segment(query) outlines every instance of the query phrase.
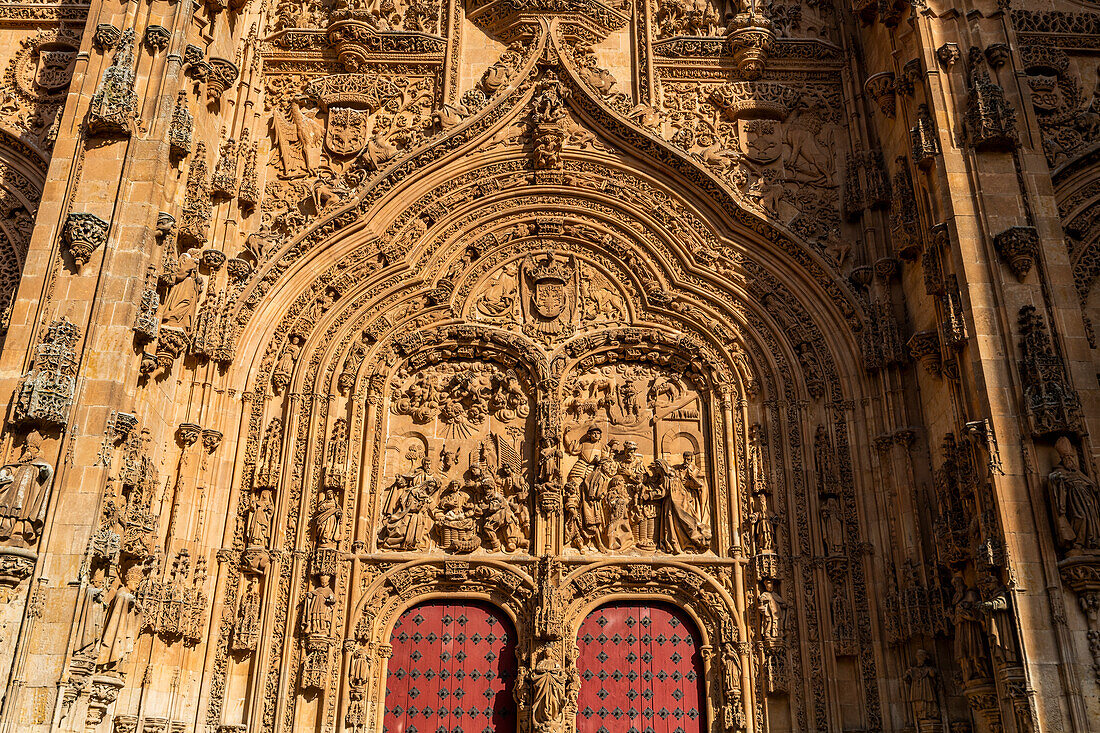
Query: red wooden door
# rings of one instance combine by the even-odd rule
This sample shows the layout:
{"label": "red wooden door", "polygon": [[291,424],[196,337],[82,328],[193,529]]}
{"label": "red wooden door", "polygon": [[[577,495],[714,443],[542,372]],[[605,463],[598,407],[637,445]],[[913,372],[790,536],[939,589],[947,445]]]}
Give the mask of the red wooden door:
{"label": "red wooden door", "polygon": [[491,605],[474,602],[430,602],[409,608],[398,620],[390,637],[394,652],[389,661],[385,700],[384,731],[388,733],[514,733],[516,724],[512,686],[516,673],[515,630],[503,612]]}
{"label": "red wooden door", "polygon": [[577,722],[577,733],[703,733],[705,724],[704,686],[699,636],[691,619],[679,609],[661,604],[615,603],[597,608],[583,622],[578,634],[578,667],[581,677]]}

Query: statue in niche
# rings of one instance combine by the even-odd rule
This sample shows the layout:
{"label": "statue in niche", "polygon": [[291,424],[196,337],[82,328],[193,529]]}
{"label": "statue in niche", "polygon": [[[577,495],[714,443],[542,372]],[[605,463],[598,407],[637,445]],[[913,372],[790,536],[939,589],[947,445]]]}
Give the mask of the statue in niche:
{"label": "statue in niche", "polygon": [[33,431],[26,436],[22,454],[18,460],[0,468],[0,542],[30,547],[36,543],[42,530],[54,470],[41,456],[43,439],[40,433]]}
{"label": "statue in niche", "polygon": [[106,606],[104,599],[104,587],[106,583],[106,564],[97,562],[84,592],[84,601],[78,621],[78,629],[74,649],[74,657],[94,658],[98,656],[100,643],[105,628]]}
{"label": "statue in niche", "polygon": [[839,500],[836,496],[828,496],[822,502],[820,511],[823,541],[825,554],[829,556],[842,555],[844,551],[843,522]]}
{"label": "statue in niche", "polygon": [[954,653],[961,672],[964,683],[974,680],[985,680],[991,678],[992,672],[990,663],[988,642],[979,594],[975,588],[968,586],[962,575],[956,572],[951,581],[955,591],[952,601],[955,629]]}
{"label": "statue in niche", "polygon": [[127,568],[121,581],[114,591],[108,604],[99,651],[96,661],[97,672],[115,672],[125,661],[133,650],[136,640],[141,628],[141,606],[136,596],[136,592],[145,576],[144,567],[139,563],[133,563]]}
{"label": "statue in niche", "polygon": [[927,721],[939,721],[941,717],[941,710],[939,700],[939,693],[941,685],[939,674],[928,651],[919,648],[916,653],[916,663],[907,670],[903,678],[908,686],[908,698],[912,707],[915,721],[919,723]]}
{"label": "statue in niche", "polygon": [[192,249],[179,256],[174,282],[169,291],[162,311],[161,328],[172,328],[180,330],[187,334],[191,333],[199,297],[202,291],[203,281],[198,272],[199,268],[198,252]]}
{"label": "statue in niche", "polygon": [[663,504],[661,509],[659,546],[662,550],[671,554],[680,554],[684,548],[690,548],[698,551],[705,550],[710,538],[710,530],[702,522],[702,510],[701,490],[698,483],[685,484],[682,473],[672,468],[667,461],[660,459],[654,463],[654,474],[651,480],[660,485]]}
{"label": "statue in niche", "polygon": [[334,547],[337,543],[342,515],[342,511],[336,496],[336,492],[331,489],[325,489],[315,511],[314,522],[317,533],[317,543],[319,547]]}
{"label": "statue in niche", "polygon": [[312,589],[307,593],[303,607],[302,622],[302,634],[324,636],[330,633],[332,614],[336,601],[334,592],[329,585],[330,576],[322,574],[318,576],[319,586]]}
{"label": "statue in niche", "polygon": [[776,580],[768,578],[761,580],[763,588],[759,594],[757,607],[760,613],[761,623],[761,636],[765,641],[774,643],[782,640],[785,628],[785,616],[787,604],[776,588]]}
{"label": "statue in niche", "polygon": [[260,603],[257,579],[253,576],[248,576],[247,584],[240,597],[237,618],[233,634],[233,648],[238,651],[254,650],[259,636],[259,613]]}
{"label": "statue in niche", "polygon": [[266,547],[270,541],[271,529],[274,513],[274,506],[269,489],[262,489],[253,501],[248,513],[246,536],[246,547]]}
{"label": "statue in niche", "polygon": [[766,499],[762,496],[759,502],[759,509],[749,514],[749,520],[755,553],[775,552],[777,546],[776,541],[776,531],[779,519],[768,507]]}
{"label": "statue in niche", "polygon": [[1060,461],[1048,475],[1048,485],[1057,541],[1062,548],[1071,552],[1092,551],[1100,550],[1100,494],[1095,483],[1080,470],[1077,451],[1067,437],[1060,437],[1055,445]]}
{"label": "statue in niche", "polygon": [[535,663],[527,674],[532,688],[531,703],[531,717],[535,732],[559,730],[559,721],[568,704],[572,692],[571,687],[576,688],[578,680],[575,669],[564,669],[551,645],[547,643],[540,647]]}

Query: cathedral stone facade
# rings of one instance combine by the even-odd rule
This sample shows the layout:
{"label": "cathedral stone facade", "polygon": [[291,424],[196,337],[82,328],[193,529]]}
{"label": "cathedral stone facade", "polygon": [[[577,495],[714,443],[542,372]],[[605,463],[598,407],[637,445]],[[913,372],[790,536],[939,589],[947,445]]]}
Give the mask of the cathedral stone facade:
{"label": "cathedral stone facade", "polygon": [[1100,360],[1100,4],[1091,0],[80,0],[5,0],[0,3],[0,398],[7,400],[0,441],[0,731],[110,733],[1100,733]]}

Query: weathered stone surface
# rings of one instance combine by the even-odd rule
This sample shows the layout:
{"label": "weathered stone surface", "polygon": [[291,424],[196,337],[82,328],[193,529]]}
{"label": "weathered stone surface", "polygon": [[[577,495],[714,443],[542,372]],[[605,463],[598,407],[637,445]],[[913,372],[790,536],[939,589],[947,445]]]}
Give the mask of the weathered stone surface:
{"label": "weathered stone surface", "polygon": [[0,3],[0,393],[11,396],[0,442],[0,731],[345,733],[378,730],[655,731],[1082,732],[1100,720],[1100,511],[1094,436],[1100,433],[1095,324],[1100,314],[1100,184],[1097,14],[1060,0],[1042,8],[901,2],[527,0],[142,3]]}

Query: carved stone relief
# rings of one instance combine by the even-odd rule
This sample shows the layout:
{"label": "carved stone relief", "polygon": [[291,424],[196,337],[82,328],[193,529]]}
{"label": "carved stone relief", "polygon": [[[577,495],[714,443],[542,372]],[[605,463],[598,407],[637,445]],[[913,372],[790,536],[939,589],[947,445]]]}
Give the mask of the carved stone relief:
{"label": "carved stone relief", "polygon": [[532,388],[522,370],[508,369],[487,361],[449,361],[400,374],[390,401],[389,436],[385,445],[385,466],[381,474],[381,520],[376,540],[380,549],[407,551],[439,550],[450,553],[493,552],[521,552],[529,548],[531,535],[531,479],[534,430]]}

